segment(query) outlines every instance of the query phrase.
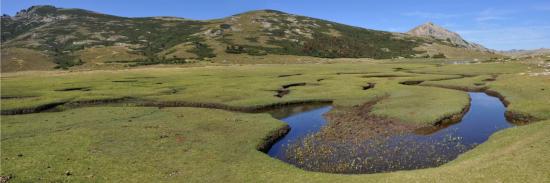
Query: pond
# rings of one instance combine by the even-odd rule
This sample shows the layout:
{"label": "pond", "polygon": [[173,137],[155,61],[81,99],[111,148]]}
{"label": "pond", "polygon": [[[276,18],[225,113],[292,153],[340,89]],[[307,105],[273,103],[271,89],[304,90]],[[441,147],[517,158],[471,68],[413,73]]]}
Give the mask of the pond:
{"label": "pond", "polygon": [[291,129],[284,137],[280,139],[274,144],[272,146],[268,152],[270,156],[279,158],[280,159],[284,158],[284,147],[288,144],[292,143],[307,135],[307,134],[314,133],[319,131],[323,125],[325,125],[326,121],[322,114],[324,114],[332,109],[332,106],[325,104],[318,104],[316,105],[311,105],[297,106],[287,107],[275,110],[269,112],[272,116],[288,123]]}
{"label": "pond", "polygon": [[[288,134],[275,143],[267,153],[273,157],[307,170],[337,173],[373,173],[426,168],[439,166],[452,160],[467,151],[486,141],[492,134],[502,129],[514,126],[506,120],[505,115],[506,108],[499,99],[480,92],[469,92],[471,101],[469,110],[461,120],[457,123],[418,129],[412,132],[391,136],[386,136],[364,140],[359,143],[338,143],[330,144],[337,151],[331,151],[323,157],[313,157],[298,161],[287,151],[291,144],[299,144],[307,135],[317,132],[327,123],[323,115],[333,108],[329,105],[301,106],[282,109],[270,113],[276,118],[288,123],[291,129]],[[316,167],[343,163],[353,164],[353,166],[342,166],[337,170],[325,167]]]}

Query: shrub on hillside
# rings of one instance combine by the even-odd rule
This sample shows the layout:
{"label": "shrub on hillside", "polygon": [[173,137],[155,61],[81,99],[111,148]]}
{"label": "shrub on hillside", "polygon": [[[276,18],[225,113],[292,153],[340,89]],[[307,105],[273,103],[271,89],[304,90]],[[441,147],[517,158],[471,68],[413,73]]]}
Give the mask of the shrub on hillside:
{"label": "shrub on hillside", "polygon": [[431,57],[433,58],[446,58],[446,56],[442,53],[438,53],[440,54],[436,54]]}

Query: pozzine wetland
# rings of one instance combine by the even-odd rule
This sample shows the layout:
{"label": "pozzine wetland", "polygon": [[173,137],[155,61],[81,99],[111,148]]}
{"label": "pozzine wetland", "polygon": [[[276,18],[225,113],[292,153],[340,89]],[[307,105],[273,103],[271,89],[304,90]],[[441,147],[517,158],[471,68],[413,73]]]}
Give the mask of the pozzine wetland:
{"label": "pozzine wetland", "polygon": [[[326,142],[315,142],[308,144],[304,142],[308,135],[312,136],[320,130],[326,123],[324,116],[333,107],[329,105],[316,105],[296,106],[289,108],[275,110],[270,113],[275,117],[289,124],[291,129],[288,134],[283,137],[270,148],[268,155],[307,170],[336,172],[341,173],[373,173],[436,167],[454,159],[459,155],[486,141],[490,135],[502,129],[510,127],[514,124],[507,121],[505,117],[506,108],[499,99],[482,92],[468,92],[471,100],[467,113],[458,122],[450,124],[442,124],[417,129],[410,133],[404,133],[387,136],[378,136],[355,143],[351,142],[328,142],[330,144],[317,144]],[[336,151],[324,152],[314,152],[301,159],[296,158],[296,151],[291,148],[303,149],[305,148],[320,149],[315,146],[333,146]],[[345,164],[340,170],[333,167],[322,167]]]}
{"label": "pozzine wetland", "polygon": [[474,179],[483,182],[497,180],[504,182],[544,182],[548,176],[550,113],[550,79],[546,76],[535,76],[541,69],[525,63],[446,64],[440,61],[427,61],[384,63],[364,61],[356,63],[298,64],[290,66],[285,64],[216,66],[181,68],[141,68],[124,70],[92,71],[54,71],[2,74],[2,107],[1,124],[2,176],[10,178],[10,182],[87,182],[94,180],[110,182],[179,182],[183,180],[191,182],[261,182],[293,180],[299,182],[433,182],[443,179],[464,182]]}

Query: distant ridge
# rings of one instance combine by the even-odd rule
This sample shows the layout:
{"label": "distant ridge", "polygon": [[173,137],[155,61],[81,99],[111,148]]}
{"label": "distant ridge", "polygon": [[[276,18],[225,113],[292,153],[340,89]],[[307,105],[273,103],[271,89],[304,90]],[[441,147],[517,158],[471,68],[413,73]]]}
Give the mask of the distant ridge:
{"label": "distant ridge", "polygon": [[550,56],[550,48],[539,48],[541,49],[525,50],[516,50],[500,51],[499,53],[507,56],[516,57],[520,57],[539,56]]}

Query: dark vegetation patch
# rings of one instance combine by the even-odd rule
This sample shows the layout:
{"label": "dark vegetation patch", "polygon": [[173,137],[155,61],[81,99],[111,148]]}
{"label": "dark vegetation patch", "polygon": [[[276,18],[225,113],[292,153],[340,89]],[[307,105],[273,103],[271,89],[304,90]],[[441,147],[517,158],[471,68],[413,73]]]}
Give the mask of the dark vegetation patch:
{"label": "dark vegetation patch", "polygon": [[496,81],[496,80],[498,76],[499,75],[491,75],[491,77],[489,78],[487,78],[481,81],[487,82],[491,82]]}
{"label": "dark vegetation patch", "polygon": [[1,96],[0,99],[18,99],[29,98],[33,98],[38,96]]}
{"label": "dark vegetation patch", "polygon": [[421,80],[409,80],[407,81],[403,81],[398,83],[405,85],[417,85],[425,81]]}
{"label": "dark vegetation patch", "polygon": [[183,88],[169,87],[171,88],[166,88],[166,90],[160,92],[160,94],[169,95],[177,94],[178,93],[182,91],[183,90],[184,90]]}
{"label": "dark vegetation patch", "polygon": [[270,52],[266,51],[267,48],[259,47],[260,46],[256,46],[240,45],[233,44],[226,46],[226,48],[225,53],[236,54],[240,54],[245,53],[252,56],[261,56],[266,55]]}
{"label": "dark vegetation patch", "polygon": [[71,88],[67,88],[57,89],[53,91],[90,91],[91,89],[91,87],[69,87]]}
{"label": "dark vegetation patch", "polygon": [[362,86],[362,89],[365,90],[371,89],[375,87],[376,83],[372,83],[370,82],[368,83],[366,84],[368,85]]}
{"label": "dark vegetation patch", "polygon": [[286,89],[291,87],[300,86],[305,86],[306,84],[305,82],[302,82],[298,83],[294,83],[283,85],[282,88]]}
{"label": "dark vegetation patch", "polygon": [[138,59],[130,61],[125,62],[123,61],[116,61],[119,62],[124,63],[128,63],[128,66],[131,67],[144,66],[149,65],[168,64],[184,64],[188,63],[187,59],[185,58],[180,58],[176,57],[170,58],[163,57],[159,58],[155,56],[153,56],[143,59]]}
{"label": "dark vegetation patch", "polygon": [[394,68],[392,68],[393,70],[397,72],[400,71],[404,70],[404,68],[398,67]]}
{"label": "dark vegetation patch", "polygon": [[289,87],[290,88],[291,87],[300,86],[304,86],[307,84],[302,82],[303,83],[294,83],[283,85],[280,89],[276,90],[277,93],[273,96],[281,98],[286,95],[290,93]]}
{"label": "dark vegetation patch", "polygon": [[437,53],[439,54],[432,55],[432,58],[446,58],[446,56],[442,53]]}
{"label": "dark vegetation patch", "polygon": [[286,89],[279,89],[275,91],[277,92],[274,96],[276,97],[281,98],[286,95],[290,93],[290,90]]}
{"label": "dark vegetation patch", "polygon": [[339,72],[335,74],[338,75],[348,75],[363,74],[368,74],[373,72]]}
{"label": "dark vegetation patch", "polygon": [[140,76],[138,77],[127,77],[123,79],[128,79],[132,80],[137,79],[153,79],[158,77],[146,76]]}
{"label": "dark vegetation patch", "polygon": [[[429,74],[438,75],[445,75],[456,76],[456,79],[455,77],[449,78],[442,78],[438,80],[458,79],[466,77],[474,77],[479,75],[471,74],[452,74],[440,73],[428,72],[424,72],[408,70],[404,70],[403,72],[415,74],[424,74],[431,75]],[[437,79],[433,80],[429,80],[432,81],[437,81]]]}
{"label": "dark vegetation patch", "polygon": [[188,52],[196,54],[198,57],[198,59],[211,58],[215,57],[216,56],[214,53],[212,48],[211,48],[207,45],[200,42],[194,42],[194,46],[192,49],[188,50]]}
{"label": "dark vegetation patch", "polygon": [[440,84],[423,84],[420,86],[425,86],[434,87],[450,89],[459,90],[469,92],[483,92],[487,90],[488,88],[485,86],[481,87],[477,87],[459,86],[444,85]]}
{"label": "dark vegetation patch", "polygon": [[231,27],[231,25],[229,24],[221,24],[218,26],[222,29],[230,29]]}
{"label": "dark vegetation patch", "polygon": [[298,74],[285,74],[277,76],[279,77],[286,77],[295,76],[304,75],[300,73],[296,73]]}
{"label": "dark vegetation patch", "polygon": [[398,77],[411,77],[411,75],[404,75],[388,74],[375,74],[371,75],[366,75],[361,77],[366,78],[383,78]]}
{"label": "dark vegetation patch", "polygon": [[322,99],[315,99],[313,100],[306,100],[292,101],[262,105],[250,106],[232,106],[224,104],[218,103],[191,102],[185,101],[161,101],[163,102],[155,101],[143,101],[137,105],[139,106],[150,107],[189,107],[204,108],[219,109],[239,112],[262,113],[274,109],[289,106],[297,105],[330,104],[332,103],[332,100]]}
{"label": "dark vegetation patch", "polygon": [[138,82],[138,80],[114,80],[111,82],[120,83],[127,83]]}
{"label": "dark vegetation patch", "polygon": [[448,80],[461,79],[467,77],[475,77],[473,76],[458,75],[456,76],[443,78],[433,79],[427,80],[430,81],[443,81]]}
{"label": "dark vegetation patch", "polygon": [[70,109],[71,108],[85,107],[96,106],[106,105],[115,104],[135,104],[140,102],[139,100],[132,97],[119,97],[117,98],[94,99],[80,100],[72,101],[68,102],[63,105],[63,107]]}
{"label": "dark vegetation patch", "polygon": [[53,50],[57,52],[53,54],[54,62],[56,64],[58,64],[54,67],[57,69],[67,69],[70,67],[76,66],[84,64],[84,62],[80,59],[79,59],[74,56],[70,55],[66,53],[62,53],[57,50]]}
{"label": "dark vegetation patch", "polygon": [[245,39],[249,41],[254,43],[258,43],[259,41],[258,42],[258,37],[246,37]]}
{"label": "dark vegetation patch", "polygon": [[1,111],[1,115],[16,115],[23,114],[36,113],[48,110],[53,109],[56,107],[64,104],[68,102],[64,101],[56,101],[58,102],[53,102],[45,104],[39,105],[32,107],[23,108],[9,109],[2,109]]}

